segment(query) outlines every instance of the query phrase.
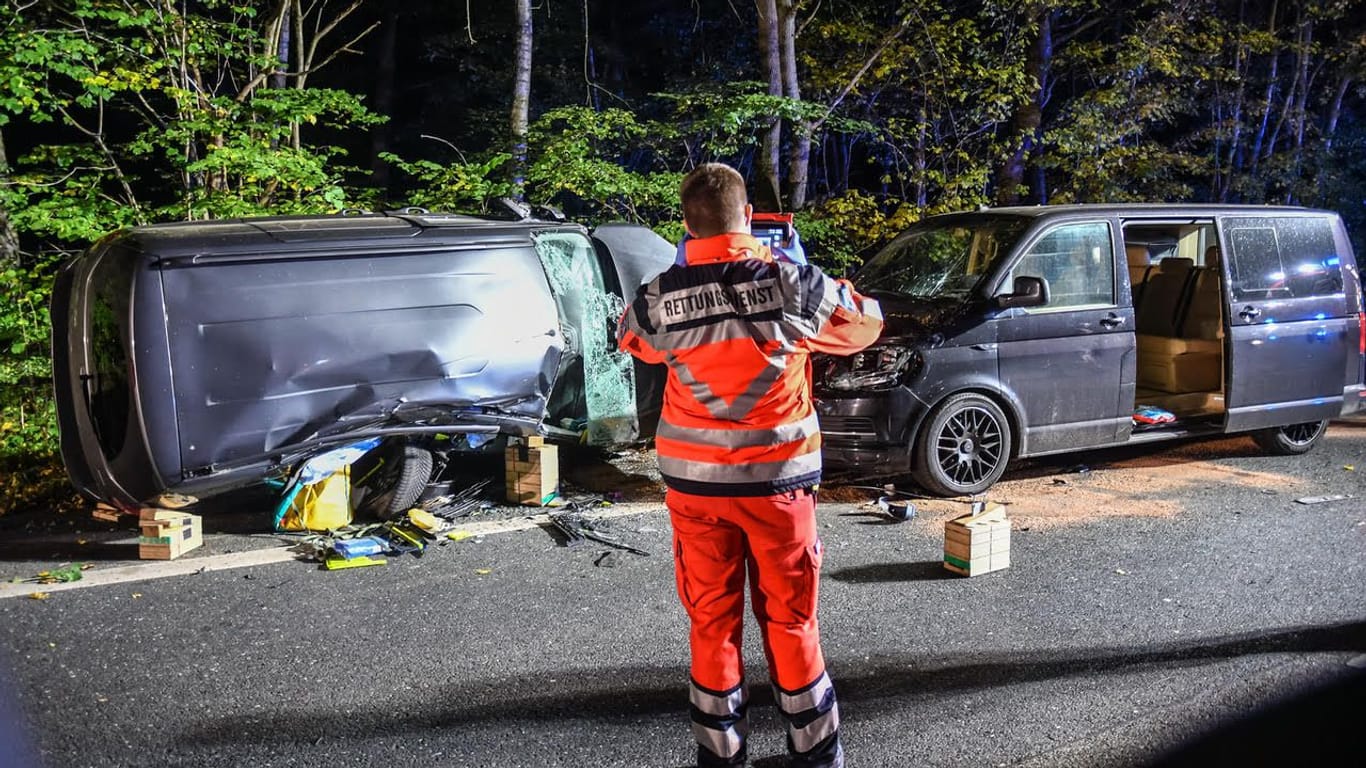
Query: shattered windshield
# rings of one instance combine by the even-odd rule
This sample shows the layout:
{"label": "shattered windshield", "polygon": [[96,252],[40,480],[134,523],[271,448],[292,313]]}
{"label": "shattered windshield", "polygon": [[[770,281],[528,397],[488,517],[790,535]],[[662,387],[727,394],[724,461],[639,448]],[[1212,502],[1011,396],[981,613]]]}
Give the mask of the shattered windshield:
{"label": "shattered windshield", "polygon": [[890,292],[922,298],[965,298],[972,292],[996,259],[1009,253],[1029,224],[1026,218],[978,217],[969,219],[957,218],[943,221],[929,220],[919,223],[891,243],[869,261],[854,277],[855,286],[862,292]]}

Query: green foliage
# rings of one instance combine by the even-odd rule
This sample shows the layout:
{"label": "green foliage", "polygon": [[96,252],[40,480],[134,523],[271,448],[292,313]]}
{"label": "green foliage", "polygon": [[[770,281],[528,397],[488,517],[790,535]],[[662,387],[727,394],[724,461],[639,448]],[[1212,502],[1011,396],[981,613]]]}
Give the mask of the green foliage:
{"label": "green foliage", "polygon": [[0,301],[5,309],[0,315],[0,386],[0,462],[26,455],[49,456],[55,452],[56,439],[55,410],[50,395],[51,367],[49,353],[50,323],[47,307],[51,292],[51,277],[57,258],[50,256],[0,270]]}
{"label": "green foliage", "polygon": [[683,174],[663,170],[635,172],[628,165],[651,165],[647,160],[627,161],[637,154],[652,155],[651,137],[668,136],[670,132],[662,126],[642,121],[632,112],[621,109],[610,109],[598,112],[586,107],[562,107],[548,112],[532,123],[528,132],[530,162],[526,175],[528,198],[534,202],[549,203],[566,193],[588,204],[592,218],[643,222],[680,217],[676,193]]}
{"label": "green foliage", "polygon": [[810,260],[835,274],[841,274],[854,267],[921,217],[912,206],[895,199],[880,202],[865,192],[850,190],[841,195],[824,201],[797,215],[794,224],[800,234]]}
{"label": "green foliage", "polygon": [[512,159],[509,153],[496,153],[483,162],[441,164],[427,160],[408,162],[391,153],[382,153],[382,158],[413,178],[417,186],[408,199],[409,204],[436,211],[454,211],[487,212],[490,201],[514,194],[513,184],[505,179],[504,166]]}
{"label": "green foliage", "polygon": [[196,219],[257,214],[335,211],[347,205],[349,193],[342,185],[342,151],[327,144],[309,144],[305,134],[314,127],[345,130],[379,122],[355,94],[342,90],[306,87],[296,80],[287,87],[266,87],[267,74],[278,66],[263,35],[264,25],[251,7],[227,0],[208,0],[189,12],[174,6],[143,7],[76,0],[59,10],[46,4],[0,10],[0,82],[9,85],[0,101],[0,124],[15,119],[58,123],[83,140],[39,147],[18,160],[5,201],[19,231],[60,247],[78,247],[119,226],[157,220]]}
{"label": "green foliage", "polygon": [[824,116],[825,108],[817,103],[768,94],[763,83],[744,81],[694,89],[683,93],[658,93],[654,95],[671,107],[670,121],[657,135],[665,139],[672,138],[695,150],[688,153],[697,163],[732,158],[758,146],[761,134],[779,119],[791,122],[818,120]]}

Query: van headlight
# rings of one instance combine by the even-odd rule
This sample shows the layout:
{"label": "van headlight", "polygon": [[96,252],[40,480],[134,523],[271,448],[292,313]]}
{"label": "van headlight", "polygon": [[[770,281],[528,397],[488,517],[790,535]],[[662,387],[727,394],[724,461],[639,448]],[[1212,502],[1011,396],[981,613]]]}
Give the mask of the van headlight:
{"label": "van headlight", "polygon": [[902,347],[873,347],[846,357],[831,357],[826,359],[819,384],[828,389],[842,391],[889,389],[896,386],[915,373],[920,363],[920,356],[912,350]]}

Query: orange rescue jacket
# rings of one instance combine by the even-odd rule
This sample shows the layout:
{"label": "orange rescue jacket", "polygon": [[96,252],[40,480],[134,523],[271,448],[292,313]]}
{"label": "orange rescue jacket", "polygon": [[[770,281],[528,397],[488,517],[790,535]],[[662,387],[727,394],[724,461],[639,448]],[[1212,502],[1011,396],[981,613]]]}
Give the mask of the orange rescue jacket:
{"label": "orange rescue jacket", "polygon": [[666,363],[669,369],[656,445],[661,472],[668,487],[688,493],[716,496],[762,496],[811,486],[820,481],[820,432],[811,397],[809,353],[852,354],[877,340],[883,325],[877,301],[857,295],[848,281],[831,279],[814,266],[776,263],[769,249],[747,234],[727,234],[685,243],[686,266],[674,266],[643,286],[620,320],[618,335],[621,349],[648,363]]}

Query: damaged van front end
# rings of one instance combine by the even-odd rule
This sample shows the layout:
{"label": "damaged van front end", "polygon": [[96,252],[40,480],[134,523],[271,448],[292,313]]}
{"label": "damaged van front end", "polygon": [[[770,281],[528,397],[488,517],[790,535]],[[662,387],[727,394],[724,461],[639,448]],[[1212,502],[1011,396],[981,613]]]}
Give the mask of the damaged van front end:
{"label": "damaged van front end", "polygon": [[909,444],[935,400],[942,395],[948,380],[960,381],[965,373],[972,377],[973,359],[964,360],[955,346],[944,346],[945,337],[972,330],[958,327],[964,315],[960,301],[924,301],[873,290],[883,309],[886,324],[884,334],[876,344],[850,357],[821,356],[816,360],[817,404],[823,435],[823,452],[828,464],[837,471],[870,477],[903,474],[911,470]]}

